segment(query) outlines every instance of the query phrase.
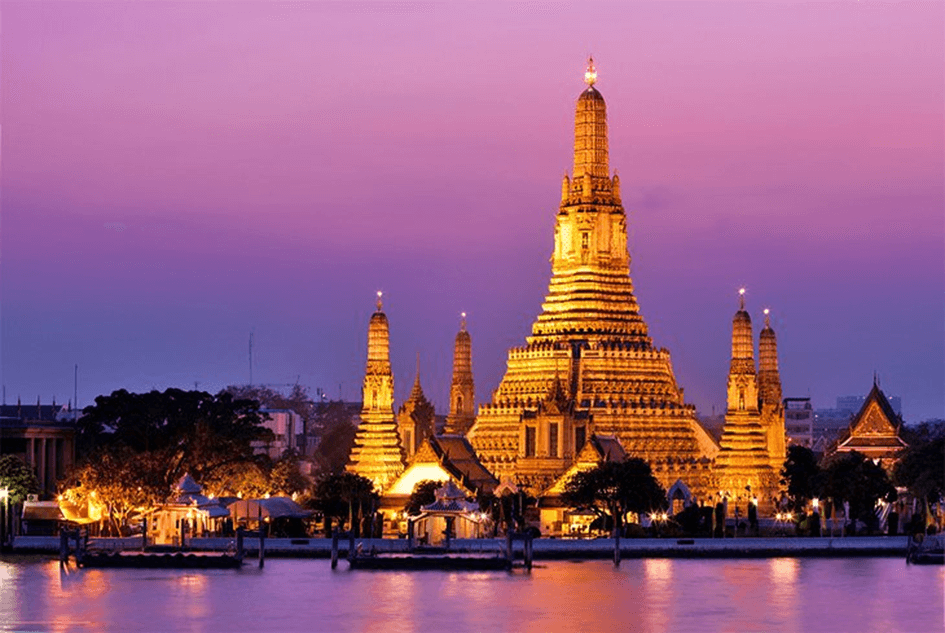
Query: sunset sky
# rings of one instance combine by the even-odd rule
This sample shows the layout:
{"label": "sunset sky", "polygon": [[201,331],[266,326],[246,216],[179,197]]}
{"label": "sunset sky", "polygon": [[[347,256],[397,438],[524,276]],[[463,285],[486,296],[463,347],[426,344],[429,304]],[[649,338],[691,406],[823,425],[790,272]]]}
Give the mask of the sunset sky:
{"label": "sunset sky", "polygon": [[441,414],[446,412],[453,344],[461,310],[468,312],[478,402],[486,402],[502,377],[508,347],[523,344],[546,291],[561,176],[571,168],[574,107],[588,54],[593,54],[609,115],[611,167],[620,173],[636,294],[656,345],[670,349],[677,380],[702,414],[723,407],[737,289],[744,285],[757,336],[767,306],[778,334],[784,396],[810,396],[815,408],[832,407],[837,396],[867,393],[875,370],[887,395],[901,395],[906,421],[945,416],[945,220],[943,186],[943,2],[677,2],[582,4],[231,2],[134,3],[0,2],[0,204],[0,358],[7,403],[70,400],[76,363],[80,406],[113,389],[219,388],[249,381],[248,339],[254,332],[253,382],[321,388],[330,397],[358,400],[375,291],[384,290],[398,401],[408,394],[420,352],[422,386]]}

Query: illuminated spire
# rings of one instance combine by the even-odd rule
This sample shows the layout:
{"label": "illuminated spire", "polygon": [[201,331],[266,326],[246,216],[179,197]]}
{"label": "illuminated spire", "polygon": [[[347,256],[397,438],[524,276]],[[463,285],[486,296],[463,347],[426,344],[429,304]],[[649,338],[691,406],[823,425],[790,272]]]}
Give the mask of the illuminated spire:
{"label": "illuminated spire", "polygon": [[745,310],[745,297],[746,289],[743,287],[739,289],[739,303],[740,301],[739,309],[743,311]]}
{"label": "illuminated spire", "polygon": [[588,60],[584,78],[585,83],[589,86],[593,86],[597,79],[597,73],[593,58],[589,56]]}
{"label": "illuminated spire", "polygon": [[376,310],[378,312],[382,312],[382,298],[383,292],[379,290],[376,294],[377,294]]}
{"label": "illuminated spire", "polygon": [[461,312],[461,319],[460,330],[464,332],[466,331],[466,316],[467,316],[465,312]]}

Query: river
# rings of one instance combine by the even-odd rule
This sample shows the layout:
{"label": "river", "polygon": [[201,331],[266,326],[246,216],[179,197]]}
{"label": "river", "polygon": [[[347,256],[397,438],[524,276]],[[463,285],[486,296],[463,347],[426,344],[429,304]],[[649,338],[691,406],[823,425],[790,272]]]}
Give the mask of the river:
{"label": "river", "polygon": [[333,572],[327,560],[270,558],[262,570],[250,564],[241,570],[60,570],[58,562],[36,557],[13,557],[0,560],[0,631],[98,631],[198,632],[391,631],[402,633],[506,631],[548,633],[559,631],[674,631],[857,632],[921,632],[945,630],[945,568],[938,566],[908,566],[901,558],[699,560],[687,559],[631,559],[615,569],[609,561],[540,561],[530,573],[365,572],[348,570],[344,562]]}

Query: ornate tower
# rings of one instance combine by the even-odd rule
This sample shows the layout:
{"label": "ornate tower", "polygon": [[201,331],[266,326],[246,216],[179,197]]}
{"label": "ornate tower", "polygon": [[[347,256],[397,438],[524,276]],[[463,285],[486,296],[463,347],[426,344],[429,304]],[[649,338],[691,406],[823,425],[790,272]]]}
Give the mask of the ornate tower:
{"label": "ornate tower", "polygon": [[630,276],[625,213],[621,203],[619,178],[609,173],[606,104],[595,86],[597,75],[591,59],[584,79],[588,85],[576,103],[573,174],[563,178],[561,202],[557,211],[549,291],[524,346],[509,350],[507,372],[489,404],[483,404],[468,435],[486,467],[500,478],[512,477],[539,490],[565,471],[592,433],[616,434],[629,454],[647,459],[665,486],[671,484],[684,469],[691,487],[700,488],[695,480],[702,476],[702,457],[713,457],[718,448],[696,421],[694,407],[684,403],[682,390],[677,386],[667,350],[654,347],[636,301]]}
{"label": "ornate tower", "polygon": [[767,503],[776,489],[776,474],[771,467],[767,446],[767,436],[760,422],[758,383],[756,373],[753,350],[754,346],[751,319],[745,308],[744,289],[739,290],[740,306],[733,319],[732,342],[732,356],[728,381],[728,403],[721,441],[721,449],[716,460],[720,488],[731,498],[746,497],[750,494]]}
{"label": "ornate tower", "polygon": [[422,442],[434,434],[434,425],[435,413],[433,405],[428,401],[423,392],[420,382],[420,376],[419,353],[417,359],[417,375],[410,396],[401,406],[397,415],[397,427],[406,460],[409,462]]}
{"label": "ornate tower", "polygon": [[760,398],[761,424],[765,431],[767,448],[772,468],[779,472],[783,466],[786,455],[785,424],[781,384],[778,367],[777,344],[775,333],[770,324],[770,310],[764,309],[765,325],[760,334],[759,345],[759,366],[758,379]]}
{"label": "ornate tower", "polygon": [[393,376],[391,370],[389,352],[389,323],[382,309],[382,293],[378,291],[377,308],[370,320],[368,336],[368,352],[363,389],[363,403],[360,422],[349,458],[347,470],[370,479],[374,482],[376,490],[383,491],[404,469],[403,456],[393,412]]}
{"label": "ornate tower", "polygon": [[471,338],[466,328],[466,313],[462,313],[460,329],[455,339],[452,381],[450,391],[450,412],[446,419],[445,434],[465,434],[473,424],[475,417],[475,397],[471,356]]}

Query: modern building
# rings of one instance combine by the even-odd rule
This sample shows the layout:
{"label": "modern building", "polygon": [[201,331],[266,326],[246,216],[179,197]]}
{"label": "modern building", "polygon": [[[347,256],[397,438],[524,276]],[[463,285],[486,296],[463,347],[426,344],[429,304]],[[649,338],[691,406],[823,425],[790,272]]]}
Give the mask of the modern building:
{"label": "modern building", "polygon": [[255,454],[267,454],[271,459],[276,460],[283,456],[288,451],[297,451],[299,447],[297,442],[298,436],[302,432],[303,424],[301,416],[295,411],[288,409],[267,409],[260,409],[260,413],[268,417],[263,422],[263,426],[272,431],[274,438],[267,442],[257,441],[253,443]]}
{"label": "modern building", "polygon": [[814,441],[814,414],[810,398],[784,398],[785,429],[788,445],[796,445],[812,449]]}

